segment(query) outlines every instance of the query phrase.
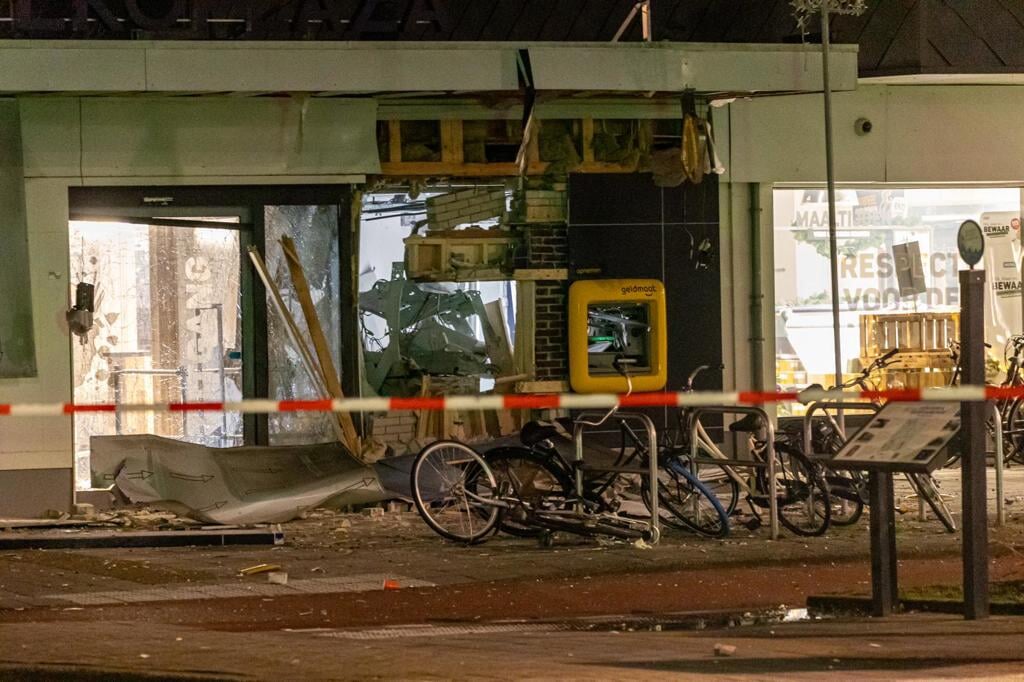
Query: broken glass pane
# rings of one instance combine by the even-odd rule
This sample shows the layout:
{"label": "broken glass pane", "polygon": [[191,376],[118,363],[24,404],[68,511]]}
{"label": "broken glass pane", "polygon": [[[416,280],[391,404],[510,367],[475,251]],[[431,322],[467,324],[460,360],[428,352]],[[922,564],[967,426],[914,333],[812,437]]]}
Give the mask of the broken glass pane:
{"label": "broken glass pane", "polygon": [[[96,286],[93,328],[73,345],[73,382],[75,403],[142,403],[235,401],[241,399],[239,234],[231,229],[152,226],[125,223],[72,221],[69,226],[72,287],[82,280]],[[238,445],[242,443],[242,421],[239,413],[213,412],[159,412],[86,413],[75,416],[76,484],[89,488],[89,436],[147,433],[218,447]]]}
{"label": "broken glass pane", "polygon": [[382,395],[412,395],[425,391],[422,376],[480,378],[474,385],[486,390],[492,387],[494,378],[513,374],[512,352],[515,328],[515,285],[507,281],[467,282],[418,282],[407,279],[405,272],[405,240],[426,217],[425,199],[439,194],[440,187],[433,187],[414,197],[401,192],[368,193],[364,196],[360,229],[360,255],[359,300],[364,362],[364,391]]}
{"label": "broken glass pane", "polygon": [[[321,326],[327,339],[336,368],[340,367],[341,338],[340,333],[340,304],[338,210],[337,205],[307,206],[269,206],[265,207],[266,261],[268,270],[277,286],[308,347],[313,348],[305,318],[295,293],[279,240],[286,234],[294,240]],[[293,346],[283,322],[268,298],[269,395],[271,399],[309,399],[322,397],[304,368],[297,349]],[[269,415],[270,444],[293,444],[327,442],[337,440],[329,414],[292,412]]]}

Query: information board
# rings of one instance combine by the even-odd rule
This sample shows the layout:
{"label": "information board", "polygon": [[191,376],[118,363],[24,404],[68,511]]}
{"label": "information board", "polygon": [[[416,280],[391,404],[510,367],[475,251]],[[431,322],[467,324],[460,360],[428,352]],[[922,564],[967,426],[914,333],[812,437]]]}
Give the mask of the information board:
{"label": "information board", "polygon": [[837,455],[825,463],[829,468],[846,469],[873,469],[898,472],[930,472],[943,464],[947,457],[946,449],[960,430],[959,402],[894,402],[886,405],[846,443]]}

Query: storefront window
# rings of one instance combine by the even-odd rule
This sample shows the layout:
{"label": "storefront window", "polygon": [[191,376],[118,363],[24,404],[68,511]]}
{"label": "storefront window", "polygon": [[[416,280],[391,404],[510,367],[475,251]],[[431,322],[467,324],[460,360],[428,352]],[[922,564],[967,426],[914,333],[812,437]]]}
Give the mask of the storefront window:
{"label": "storefront window", "polygon": [[[367,193],[363,198],[360,232],[360,318],[364,366],[363,395],[422,395],[472,393],[491,390],[500,376],[512,374],[512,352],[515,336],[516,287],[513,281],[502,279],[475,280],[472,267],[458,275],[458,281],[431,281],[409,277],[406,239],[415,234],[427,234],[426,199],[457,190],[446,187],[432,187],[413,196],[403,191]],[[499,227],[498,217],[481,221],[463,234],[485,235]]]}
{"label": "storefront window", "polygon": [[[955,339],[959,304],[957,230],[965,219],[980,221],[986,234],[986,253],[983,265],[988,273],[989,295],[986,304],[987,337],[993,362],[1000,361],[1008,335],[1021,332],[1020,263],[1020,189],[1014,188],[857,189],[840,187],[836,196],[842,360],[843,372],[854,373],[880,353],[898,346],[904,354],[901,370],[882,377],[883,383],[919,386],[943,384],[949,377],[940,359],[949,357],[948,344]],[[813,383],[832,386],[834,369],[829,257],[827,193],[823,188],[806,189],[778,189],[774,191],[774,241],[776,366],[777,382],[783,389],[799,389]],[[912,359],[910,351],[921,353]]]}

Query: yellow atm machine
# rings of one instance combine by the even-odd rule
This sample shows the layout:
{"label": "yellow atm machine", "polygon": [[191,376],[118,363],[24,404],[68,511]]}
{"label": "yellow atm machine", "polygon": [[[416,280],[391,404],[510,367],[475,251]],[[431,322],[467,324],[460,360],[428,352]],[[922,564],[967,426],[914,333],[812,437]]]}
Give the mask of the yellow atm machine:
{"label": "yellow atm machine", "polygon": [[667,381],[667,333],[665,291],[661,281],[642,279],[611,279],[607,280],[583,280],[574,282],[569,288],[569,348],[570,382],[574,391],[581,393],[610,392],[626,392],[631,381],[633,391],[655,391],[663,389]]}

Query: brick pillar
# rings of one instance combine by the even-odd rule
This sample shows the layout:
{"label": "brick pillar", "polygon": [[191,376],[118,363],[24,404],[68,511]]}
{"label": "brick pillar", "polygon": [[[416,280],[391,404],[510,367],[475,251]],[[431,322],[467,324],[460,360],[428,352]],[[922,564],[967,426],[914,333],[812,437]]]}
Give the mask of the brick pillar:
{"label": "brick pillar", "polygon": [[[535,330],[535,359],[536,379],[540,381],[555,380],[564,380],[568,378],[567,283],[558,281],[538,281],[536,285]],[[524,236],[527,268],[568,268],[568,227],[563,224],[537,224],[524,226]]]}

